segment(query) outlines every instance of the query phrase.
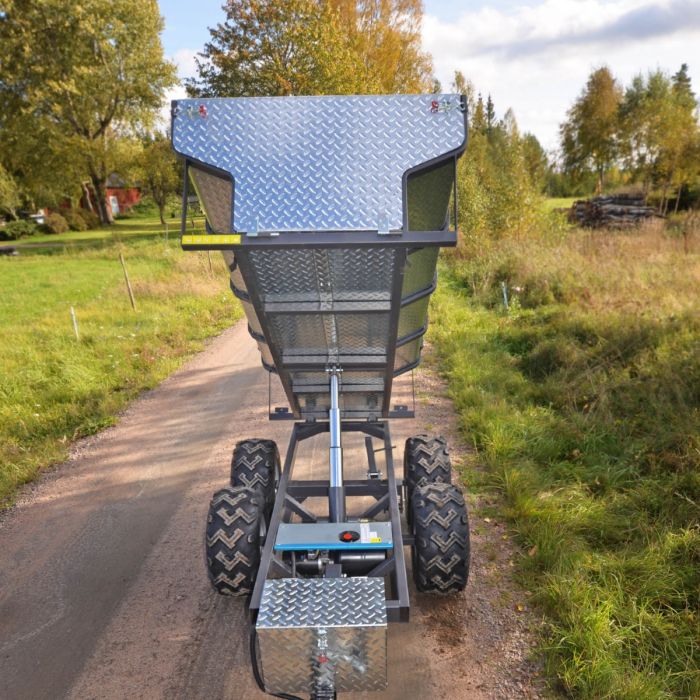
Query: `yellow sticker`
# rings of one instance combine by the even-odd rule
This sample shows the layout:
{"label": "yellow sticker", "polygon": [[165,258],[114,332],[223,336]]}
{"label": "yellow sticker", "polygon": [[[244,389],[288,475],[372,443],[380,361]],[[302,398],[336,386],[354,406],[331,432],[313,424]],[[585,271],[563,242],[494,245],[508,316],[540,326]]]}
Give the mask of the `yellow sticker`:
{"label": "yellow sticker", "polygon": [[187,234],[182,236],[181,240],[182,246],[195,245],[240,245],[241,241],[241,234],[211,234],[197,235]]}
{"label": "yellow sticker", "polygon": [[381,543],[382,541],[381,537],[372,537],[370,540],[371,543]]}

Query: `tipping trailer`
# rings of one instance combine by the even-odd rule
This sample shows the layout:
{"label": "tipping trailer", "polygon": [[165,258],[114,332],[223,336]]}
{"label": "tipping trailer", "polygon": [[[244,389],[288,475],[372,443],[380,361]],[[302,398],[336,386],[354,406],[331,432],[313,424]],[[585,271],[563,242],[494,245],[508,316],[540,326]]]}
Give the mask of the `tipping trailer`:
{"label": "tipping trailer", "polygon": [[[217,492],[211,501],[205,535],[209,579],[220,594],[250,596],[252,669],[262,690],[281,698],[298,692],[318,699],[335,697],[338,692],[382,690],[387,685],[387,623],[409,621],[409,593],[404,547],[410,547],[414,582],[420,591],[450,594],[465,588],[469,565],[469,532],[463,492],[451,482],[451,468],[445,439],[421,435],[407,439],[402,476],[395,471],[389,420],[414,416],[407,405],[392,405],[392,382],[419,364],[430,294],[435,290],[438,248],[456,245],[456,163],[467,145],[466,100],[461,95],[394,95],[195,99],[177,100],[172,105],[172,144],[185,163],[182,244],[188,250],[221,250],[231,273],[230,287],[246,312],[249,334],[258,345],[264,367],[278,377],[290,407],[269,412],[272,420],[294,420],[283,466],[275,442],[259,438],[240,441],[233,452],[230,485]],[[320,481],[294,478],[295,456],[300,442],[322,434],[328,435],[328,476]],[[365,434],[367,478],[344,477],[342,439],[347,432]],[[206,234],[187,234],[187,205],[193,188],[206,217]],[[383,452],[381,473],[375,454]],[[312,507],[321,497],[326,507]]]}

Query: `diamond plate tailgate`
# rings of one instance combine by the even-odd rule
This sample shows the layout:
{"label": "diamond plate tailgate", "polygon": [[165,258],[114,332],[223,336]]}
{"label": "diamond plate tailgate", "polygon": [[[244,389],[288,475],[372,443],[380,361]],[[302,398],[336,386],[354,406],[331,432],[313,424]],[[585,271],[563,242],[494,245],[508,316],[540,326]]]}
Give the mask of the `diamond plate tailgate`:
{"label": "diamond plate tailgate", "polygon": [[339,692],[384,690],[387,682],[386,638],[387,626],[384,580],[379,578],[293,579],[266,580],[256,626],[260,647],[260,656],[265,686],[268,692],[313,692],[322,688],[334,689]]}
{"label": "diamond plate tailgate", "polygon": [[[182,155],[231,174],[235,186],[231,231],[336,231],[373,230],[388,225],[389,230],[403,229],[403,178],[406,171],[463,148],[466,139],[465,118],[458,95],[392,95],[384,96],[326,96],[177,100],[173,105],[172,137],[174,149]],[[431,183],[430,191],[440,183]]]}

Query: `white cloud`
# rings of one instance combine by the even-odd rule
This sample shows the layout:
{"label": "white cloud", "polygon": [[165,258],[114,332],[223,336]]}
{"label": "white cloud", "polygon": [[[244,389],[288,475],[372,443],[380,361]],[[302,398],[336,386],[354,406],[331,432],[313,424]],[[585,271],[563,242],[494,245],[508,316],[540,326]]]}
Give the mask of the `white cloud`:
{"label": "white cloud", "polygon": [[635,73],[659,67],[675,72],[682,62],[689,62],[696,89],[700,92],[700,56],[697,49],[700,39],[700,2],[696,0],[612,0],[544,0],[536,4],[524,5],[511,10],[488,7],[462,13],[456,22],[447,22],[426,14],[423,30],[423,45],[433,56],[436,73],[446,90],[451,83],[454,70],[460,69],[478,90],[492,95],[499,115],[512,106],[522,130],[534,132],[546,148],[556,148],[559,124],[593,68],[607,63],[624,85]]}
{"label": "white cloud", "polygon": [[166,91],[161,109],[159,114],[158,125],[161,130],[169,130],[171,119],[171,101],[187,97],[184,85],[179,85]]}
{"label": "white cloud", "polygon": [[195,76],[196,72],[196,57],[198,53],[198,50],[189,48],[182,48],[177,51],[172,58],[178,69],[178,74],[180,78],[189,78]]}
{"label": "white cloud", "polygon": [[171,117],[171,104],[172,100],[181,99],[187,97],[184,83],[184,79],[192,77],[196,74],[196,65],[195,58],[198,52],[196,49],[182,48],[177,51],[169,58],[177,65],[177,71],[180,84],[166,91],[159,117],[159,125],[160,129],[169,129]]}

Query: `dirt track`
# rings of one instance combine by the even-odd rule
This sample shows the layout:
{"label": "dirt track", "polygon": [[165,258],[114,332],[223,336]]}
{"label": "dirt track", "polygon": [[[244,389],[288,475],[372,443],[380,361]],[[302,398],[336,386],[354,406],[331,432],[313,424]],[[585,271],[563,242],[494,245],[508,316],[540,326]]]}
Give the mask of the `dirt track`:
{"label": "dirt track", "polygon": [[[48,473],[24,493],[16,508],[0,518],[0,699],[117,698],[264,698],[255,686],[248,665],[246,617],[242,600],[218,597],[209,587],[203,563],[203,531],[209,495],[226,482],[232,446],[243,437],[273,437],[285,449],[290,424],[267,422],[267,377],[242,322],[215,340],[178,373],[134,403],[115,427],[77,445],[69,461]],[[472,576],[465,595],[449,600],[428,598],[412,592],[412,622],[389,627],[389,689],[384,693],[354,696],[370,698],[539,698],[532,664],[528,660],[530,616],[517,608],[526,601],[510,580],[513,551],[501,524],[472,517]],[[397,464],[401,464],[403,443],[407,435],[427,429],[452,439],[455,462],[466,456],[455,437],[454,418],[440,381],[428,370],[418,374],[418,420],[395,421],[393,436]],[[303,448],[298,476],[322,475],[327,452],[323,435]],[[366,470],[359,441],[345,440],[346,474],[350,479]]]}

